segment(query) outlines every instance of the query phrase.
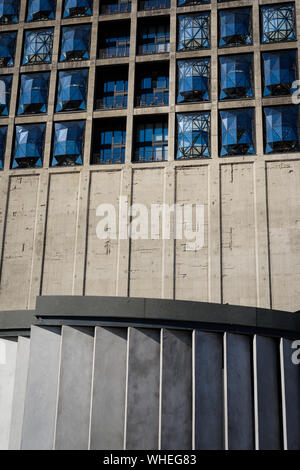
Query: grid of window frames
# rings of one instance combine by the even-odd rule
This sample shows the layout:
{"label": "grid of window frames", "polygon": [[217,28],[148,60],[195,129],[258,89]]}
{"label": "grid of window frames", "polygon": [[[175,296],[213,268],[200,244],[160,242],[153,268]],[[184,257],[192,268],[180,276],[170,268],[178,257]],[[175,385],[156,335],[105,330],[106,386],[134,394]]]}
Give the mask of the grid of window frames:
{"label": "grid of window frames", "polygon": [[297,34],[296,2],[276,0],[272,2],[251,0],[242,4],[220,0],[16,0],[0,0],[0,170],[119,164],[119,165],[175,161],[179,166],[183,160],[189,161],[245,157],[249,159],[272,158],[274,154],[300,152],[299,107],[292,99],[292,94],[297,91],[299,28]]}

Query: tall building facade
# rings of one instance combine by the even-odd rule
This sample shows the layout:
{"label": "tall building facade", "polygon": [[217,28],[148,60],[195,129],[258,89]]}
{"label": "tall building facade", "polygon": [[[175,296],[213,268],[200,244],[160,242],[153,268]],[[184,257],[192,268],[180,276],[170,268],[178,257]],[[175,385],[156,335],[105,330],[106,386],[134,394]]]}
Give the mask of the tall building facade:
{"label": "tall building facade", "polygon": [[[292,311],[299,309],[300,299],[299,177],[299,107],[291,101],[298,70],[299,7],[296,2],[240,1],[177,1],[173,0],[125,1],[34,1],[0,0],[1,151],[1,286],[0,301],[3,309],[33,308],[37,295],[114,295],[184,299],[276,308]],[[192,251],[186,250],[186,240],[149,240],[97,239],[97,207],[103,203],[113,204],[119,211],[120,195],[131,204],[199,204],[204,206],[204,248]]]}

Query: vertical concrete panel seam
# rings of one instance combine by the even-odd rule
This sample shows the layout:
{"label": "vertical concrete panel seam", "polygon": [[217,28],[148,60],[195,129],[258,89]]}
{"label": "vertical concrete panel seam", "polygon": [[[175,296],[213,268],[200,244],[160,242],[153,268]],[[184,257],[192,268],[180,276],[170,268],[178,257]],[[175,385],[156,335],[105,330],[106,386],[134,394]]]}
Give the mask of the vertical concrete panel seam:
{"label": "vertical concrete panel seam", "polygon": [[76,217],[76,221],[75,225],[76,229],[75,233],[73,259],[73,264],[72,285],[72,295],[76,294],[75,290],[76,274],[76,265],[78,254],[78,241],[79,227],[80,221],[79,223],[80,209],[80,196],[82,188],[82,180],[84,176],[83,172],[80,172],[78,180],[77,193],[77,200]]}
{"label": "vertical concrete panel seam", "polygon": [[29,286],[27,299],[26,308],[29,308],[30,301],[32,288],[35,258],[35,253],[34,249],[37,237],[38,218],[39,202],[41,186],[41,174],[38,175],[38,186],[36,194],[36,202],[35,200],[36,205],[35,218],[34,226],[33,245],[30,274]]}
{"label": "vertical concrete panel seam", "polygon": [[8,211],[10,194],[11,184],[11,176],[9,176],[7,184],[6,202],[5,206],[4,219],[2,236],[1,241],[1,249],[0,270],[0,284],[1,286],[2,276],[3,263],[4,253],[6,235],[7,223]]}

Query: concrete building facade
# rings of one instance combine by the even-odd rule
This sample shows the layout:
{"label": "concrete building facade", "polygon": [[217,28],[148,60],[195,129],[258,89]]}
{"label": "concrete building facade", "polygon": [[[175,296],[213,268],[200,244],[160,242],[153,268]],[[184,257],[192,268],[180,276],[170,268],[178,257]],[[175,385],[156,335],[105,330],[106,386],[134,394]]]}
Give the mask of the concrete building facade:
{"label": "concrete building facade", "polygon": [[[103,295],[195,300],[297,311],[300,304],[300,248],[299,225],[300,201],[298,136],[277,138],[284,145],[269,145],[266,126],[271,122],[280,135],[297,131],[284,121],[291,115],[298,133],[297,106],[292,104],[292,77],[267,83],[266,54],[274,55],[281,78],[288,69],[298,79],[299,2],[272,2],[272,7],[281,9],[282,14],[268,20],[271,33],[265,40],[264,9],[271,4],[266,0],[211,1],[179,6],[176,1],[103,4],[97,2],[78,2],[85,7],[66,12],[65,2],[57,0],[52,14],[38,11],[27,2],[7,2],[21,5],[16,18],[3,15],[0,40],[7,32],[16,32],[16,47],[12,63],[5,59],[0,70],[1,78],[11,77],[10,101],[0,120],[0,125],[6,134],[3,156],[3,169],[0,174],[1,254],[0,308],[10,310],[34,308],[36,295]],[[200,251],[186,251],[186,240],[99,240],[96,235],[96,209],[100,203],[111,203],[118,209],[121,195],[131,203],[202,204],[205,208],[205,245]],[[210,130],[206,135],[209,152],[178,158],[179,117],[189,114],[210,115]],[[179,62],[209,58],[209,98],[179,101]],[[224,93],[226,99],[220,99],[220,78],[223,68],[222,61],[246,54],[249,58],[250,81],[239,97]],[[162,121],[168,130],[162,157],[152,156],[136,161],[137,128]],[[85,69],[88,83],[84,106],[75,111],[64,105],[68,98],[57,99],[59,85],[64,90],[63,73]],[[56,158],[55,136],[66,129],[65,123],[82,125],[82,154],[78,160]],[[43,73],[49,87],[46,107],[26,108],[26,99],[20,97],[23,75]],[[108,126],[122,132],[121,150],[124,163],[93,159],[101,131]],[[155,69],[170,78],[165,86],[169,93],[141,104],[140,77]],[[242,109],[245,120],[250,115],[252,130],[247,130],[246,145],[233,145],[227,155],[221,154],[226,137],[222,124],[233,125],[233,134],[238,135],[239,119],[234,112]],[[110,106],[103,106],[102,83],[106,76],[128,78],[128,89],[121,91],[121,106],[114,94]],[[44,141],[40,160],[36,157],[28,164],[16,141],[19,133]],[[77,43],[90,33],[88,53],[74,54],[68,45],[74,36],[73,26],[87,28]],[[221,31],[221,14],[224,10],[230,23],[233,33]],[[40,47],[33,51],[24,44],[32,34]],[[234,14],[248,11],[249,31],[244,35],[245,21]],[[182,21],[195,21],[186,34],[181,34]],[[207,20],[207,31],[199,33],[199,16]],[[294,56],[284,68],[280,54]],[[47,34],[51,35],[52,45],[45,47]],[[252,132],[252,151],[247,141]],[[220,48],[222,34],[228,37]],[[35,131],[28,130],[27,125],[35,125]],[[122,109],[125,94],[127,107]]]}

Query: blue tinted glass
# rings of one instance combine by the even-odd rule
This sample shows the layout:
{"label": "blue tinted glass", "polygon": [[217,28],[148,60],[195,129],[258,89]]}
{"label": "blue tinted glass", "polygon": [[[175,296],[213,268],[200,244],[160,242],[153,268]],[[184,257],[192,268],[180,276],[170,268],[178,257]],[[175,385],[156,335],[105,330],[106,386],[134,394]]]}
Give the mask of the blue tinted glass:
{"label": "blue tinted glass", "polygon": [[219,57],[220,84],[219,100],[230,99],[252,98],[254,96],[253,89],[253,79],[252,56],[251,54],[243,55],[236,55]]}
{"label": "blue tinted glass", "polygon": [[56,112],[65,111],[85,111],[87,104],[87,91],[88,69],[79,69],[77,70],[60,71],[58,79],[58,94],[57,99]]}
{"label": "blue tinted glass", "polygon": [[46,72],[47,73],[40,73],[21,75],[20,95],[19,100],[18,114],[20,115],[24,114],[41,113],[47,113],[48,96],[49,86],[50,73]]}
{"label": "blue tinted glass", "polygon": [[4,24],[17,23],[18,21],[19,10],[20,0],[0,0],[0,24]]}
{"label": "blue tinted glass", "polygon": [[7,130],[7,126],[1,126],[0,129],[0,169],[3,169],[4,164],[4,160],[6,145]]}
{"label": "blue tinted glass", "polygon": [[177,62],[178,70],[178,84],[177,103],[193,101],[208,101],[210,98],[209,92],[210,82],[210,58],[201,58],[199,59],[195,59],[179,61]]}
{"label": "blue tinted glass", "polygon": [[12,75],[4,75],[0,76],[0,115],[3,116],[8,116],[9,114],[9,110],[11,94],[12,79]]}
{"label": "blue tinted glass", "polygon": [[14,66],[14,59],[16,40],[17,33],[15,32],[6,32],[4,33],[0,33],[0,67],[5,67]]}
{"label": "blue tinted glass", "polygon": [[95,144],[93,156],[92,161],[93,164],[107,164],[124,163],[125,157],[126,136],[126,132],[119,123],[115,125],[117,126],[113,129],[101,129],[96,131],[94,136]]}
{"label": "blue tinted glass", "polygon": [[223,10],[219,11],[219,47],[230,46],[234,46],[247,45],[252,44],[252,36],[251,13],[251,8],[243,8],[239,9],[233,9]]}
{"label": "blue tinted glass", "polygon": [[27,22],[36,21],[46,20],[55,18],[56,0],[28,0]]}
{"label": "blue tinted glass", "polygon": [[296,90],[291,86],[297,77],[296,64],[296,50],[284,50],[286,51],[267,52],[262,54],[263,64],[263,96],[287,95],[292,93]]}
{"label": "blue tinted glass", "polygon": [[177,148],[176,159],[186,159],[195,158],[210,157],[210,112],[202,112],[200,113],[195,113],[177,114]]}
{"label": "blue tinted glass", "polygon": [[47,63],[51,63],[53,40],[53,28],[49,29],[46,29],[27,31],[25,33],[24,54],[22,63],[23,65],[30,64]]}
{"label": "blue tinted glass", "polygon": [[220,111],[221,142],[220,143],[220,156],[249,155],[255,154],[254,133],[254,112],[253,108],[224,111]]}
{"label": "blue tinted glass", "polygon": [[269,43],[296,40],[295,23],[295,15],[294,6],[291,2],[279,5],[274,5],[262,6],[260,10],[261,14],[261,43]]}
{"label": "blue tinted glass", "polygon": [[64,7],[63,18],[73,17],[84,16],[88,16],[92,15],[92,6],[93,0],[65,0]]}
{"label": "blue tinted glass", "polygon": [[184,50],[195,50],[210,47],[210,13],[199,13],[191,15],[179,15],[178,20],[179,24],[178,39],[178,46],[177,48],[179,51]]}
{"label": "blue tinted glass", "polygon": [[62,30],[61,49],[60,60],[61,62],[77,60],[86,60],[90,58],[89,54],[90,44],[90,32],[91,28],[90,25],[79,25],[81,26],[69,27],[63,27]]}
{"label": "blue tinted glass", "polygon": [[11,168],[27,168],[42,167],[43,163],[43,158],[45,134],[46,124],[36,124],[32,125],[22,125],[16,126],[15,139],[15,143],[12,163]]}
{"label": "blue tinted glass", "polygon": [[265,150],[265,154],[274,153],[279,153],[299,150],[299,137],[298,132],[299,126],[299,107],[296,105],[288,105],[286,106],[265,107],[264,110]]}
{"label": "blue tinted glass", "polygon": [[210,0],[178,0],[177,3],[178,6],[191,6],[196,5],[209,4],[210,2]]}
{"label": "blue tinted glass", "polygon": [[168,127],[167,122],[156,122],[142,123],[137,126],[136,135],[136,145],[135,152],[133,160],[139,162],[146,161],[146,162],[167,160],[168,146]]}
{"label": "blue tinted glass", "polygon": [[65,166],[82,165],[83,161],[84,137],[85,125],[85,121],[73,121],[71,122],[55,123],[54,132],[54,137],[53,154],[51,164],[51,166]]}

